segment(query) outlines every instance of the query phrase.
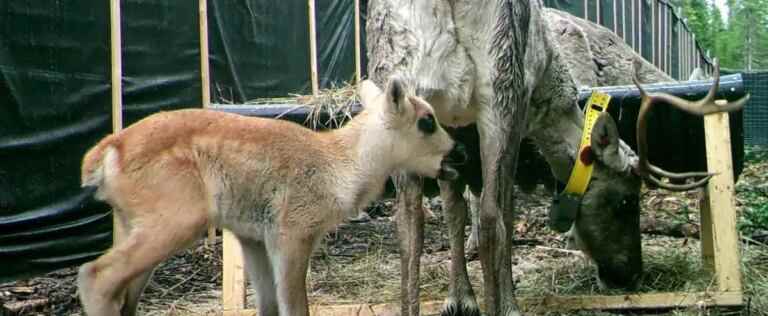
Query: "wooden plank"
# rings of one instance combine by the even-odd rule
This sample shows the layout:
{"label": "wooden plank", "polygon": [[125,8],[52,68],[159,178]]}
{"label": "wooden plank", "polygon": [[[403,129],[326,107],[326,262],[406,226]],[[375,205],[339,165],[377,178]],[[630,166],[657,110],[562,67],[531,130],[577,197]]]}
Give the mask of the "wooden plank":
{"label": "wooden plank", "polygon": [[705,129],[705,137],[708,171],[716,174],[709,182],[707,187],[709,204],[712,215],[711,221],[714,256],[714,264],[719,290],[724,291],[741,291],[740,261],[738,235],[736,228],[737,215],[733,196],[734,186],[729,123],[729,115],[726,113],[710,114],[704,117]]}
{"label": "wooden plank", "polygon": [[319,91],[318,74],[317,57],[316,34],[315,0],[308,0],[309,29],[310,53],[310,64],[311,82],[312,92],[313,96],[317,96]]}
{"label": "wooden plank", "polygon": [[[734,307],[743,305],[743,294],[739,292],[695,292],[691,293],[658,293],[623,295],[587,296],[518,297],[518,304],[523,311],[534,312],[546,311],[551,312],[565,312],[579,310],[631,310],[697,307]],[[400,311],[399,304],[351,304],[347,305],[314,305],[310,307],[310,315],[352,316],[397,315]],[[425,315],[439,314],[443,305],[443,301],[427,301],[421,303],[421,313]],[[235,310],[224,311],[223,316],[258,316],[257,310],[249,309],[233,311]]]}
{"label": "wooden plank", "polygon": [[681,308],[693,306],[701,307],[716,306],[741,306],[743,302],[743,296],[741,292],[696,292],[692,293],[658,293],[602,296],[557,296],[538,298],[520,298],[518,301],[522,309],[528,311],[540,311],[559,312],[579,310],[619,310],[626,309],[633,310],[652,309]]}
{"label": "wooden plank", "polygon": [[354,44],[355,48],[355,82],[356,84],[361,82],[362,73],[361,66],[361,46],[362,48],[361,39],[360,11],[360,0],[355,0],[354,6],[355,14],[354,31],[355,29],[355,40]]}
{"label": "wooden plank", "polygon": [[224,311],[233,310],[241,310],[245,308],[246,283],[243,257],[241,247],[236,237],[229,231],[223,229],[223,270],[222,281],[223,285],[222,294]]}
{"label": "wooden plank", "polygon": [[[316,305],[310,306],[310,315],[335,316],[369,316],[392,315],[399,315],[400,309],[400,304],[359,304],[337,305],[327,306],[329,305]],[[439,314],[441,310],[443,303],[438,301],[430,301],[421,304],[421,314],[428,315]],[[258,316],[258,311],[251,309],[239,311],[224,311],[223,316]]]}

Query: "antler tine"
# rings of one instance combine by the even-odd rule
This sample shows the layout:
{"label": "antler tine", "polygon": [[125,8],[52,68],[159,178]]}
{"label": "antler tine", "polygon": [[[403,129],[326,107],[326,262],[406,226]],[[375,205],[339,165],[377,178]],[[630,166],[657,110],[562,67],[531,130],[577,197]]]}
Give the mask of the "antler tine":
{"label": "antler tine", "polygon": [[714,58],[713,61],[714,72],[713,77],[713,82],[711,87],[707,94],[701,101],[706,102],[714,102],[716,94],[719,89],[720,73],[719,66],[719,62],[717,58]]}
{"label": "antler tine", "polygon": [[675,184],[663,182],[655,176],[650,173],[645,179],[657,186],[671,191],[685,191],[700,187],[706,185],[713,175],[709,174],[705,177],[696,181],[690,183],[682,184]]}
{"label": "antler tine", "polygon": [[675,173],[664,170],[659,167],[654,165],[649,162],[647,165],[649,171],[654,174],[658,176],[665,177],[671,179],[686,179],[691,178],[712,176],[716,173],[702,172],[693,172]]}
{"label": "antler tine", "polygon": [[[635,170],[638,175],[659,187],[674,191],[683,191],[706,185],[707,181],[715,174],[704,172],[698,172],[676,173],[667,171],[652,164],[648,161],[647,128],[647,116],[654,104],[660,102],[668,104],[695,115],[704,115],[713,113],[734,111],[742,108],[748,99],[748,95],[736,101],[719,104],[715,99],[719,86],[720,75],[718,61],[714,60],[714,81],[706,96],[698,101],[690,101],[665,93],[648,93],[642,88],[639,78],[639,69],[641,65],[641,61],[635,59],[633,80],[641,95],[641,102],[637,122],[637,134],[638,160]],[[664,177],[676,180],[684,180],[691,179],[695,181],[685,184],[674,184],[662,182],[659,177]]]}

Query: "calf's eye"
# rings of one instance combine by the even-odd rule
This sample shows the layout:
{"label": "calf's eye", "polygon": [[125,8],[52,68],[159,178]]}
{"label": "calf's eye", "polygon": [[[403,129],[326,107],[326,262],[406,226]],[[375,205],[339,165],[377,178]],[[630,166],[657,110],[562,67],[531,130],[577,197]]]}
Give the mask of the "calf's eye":
{"label": "calf's eye", "polygon": [[427,134],[431,134],[435,132],[437,127],[434,118],[432,114],[428,114],[418,119],[417,123],[418,129],[424,133]]}

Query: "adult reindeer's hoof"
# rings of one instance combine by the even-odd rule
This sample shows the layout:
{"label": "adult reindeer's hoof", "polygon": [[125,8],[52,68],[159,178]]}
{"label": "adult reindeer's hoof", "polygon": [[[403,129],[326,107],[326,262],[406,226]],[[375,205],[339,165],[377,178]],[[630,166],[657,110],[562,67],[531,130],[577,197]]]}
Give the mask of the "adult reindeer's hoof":
{"label": "adult reindeer's hoof", "polygon": [[451,300],[446,303],[440,315],[443,316],[479,316],[481,315],[478,304],[471,300],[466,300],[463,302],[458,302]]}

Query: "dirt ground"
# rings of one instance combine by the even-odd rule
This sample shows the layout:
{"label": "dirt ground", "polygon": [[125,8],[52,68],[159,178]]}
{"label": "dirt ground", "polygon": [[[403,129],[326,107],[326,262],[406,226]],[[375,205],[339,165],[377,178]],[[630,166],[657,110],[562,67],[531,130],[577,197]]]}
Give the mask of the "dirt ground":
{"label": "dirt ground", "polygon": [[[397,302],[399,293],[399,261],[391,201],[383,201],[368,211],[371,217],[362,221],[345,223],[326,237],[325,243],[313,256],[308,290],[312,304],[336,304]],[[519,196],[519,219],[516,226],[515,273],[519,295],[566,294],[590,294],[601,293],[594,278],[594,269],[580,252],[565,250],[562,238],[546,227],[550,193],[541,187],[532,193]],[[222,262],[221,241],[207,248],[202,242],[161,265],[147,288],[140,307],[140,315],[211,315],[220,313]],[[695,238],[644,235],[645,277],[640,291],[681,291],[704,290],[711,285],[711,278],[689,279],[689,275],[701,275],[699,243]],[[82,315],[76,291],[76,268],[70,268],[53,272],[40,277],[0,285],[0,315]],[[447,292],[448,265],[450,258],[439,198],[424,202],[437,216],[427,219],[424,256],[422,260],[422,294],[424,300],[442,300]],[[643,209],[651,220],[676,223],[697,231],[698,193],[672,194],[652,192],[643,195]],[[768,163],[747,166],[741,180],[765,186]],[[481,297],[481,273],[479,261],[472,257],[469,263],[470,275],[477,292]],[[744,266],[763,263],[768,267],[768,256],[765,244],[741,247],[747,253],[749,247],[757,247],[762,250]],[[668,315],[710,315],[701,311],[682,311]],[[768,311],[752,309],[752,315],[767,315]],[[756,295],[766,294],[766,289],[747,291]],[[582,313],[578,315],[597,315],[593,313]],[[248,300],[254,299],[249,291]]]}

